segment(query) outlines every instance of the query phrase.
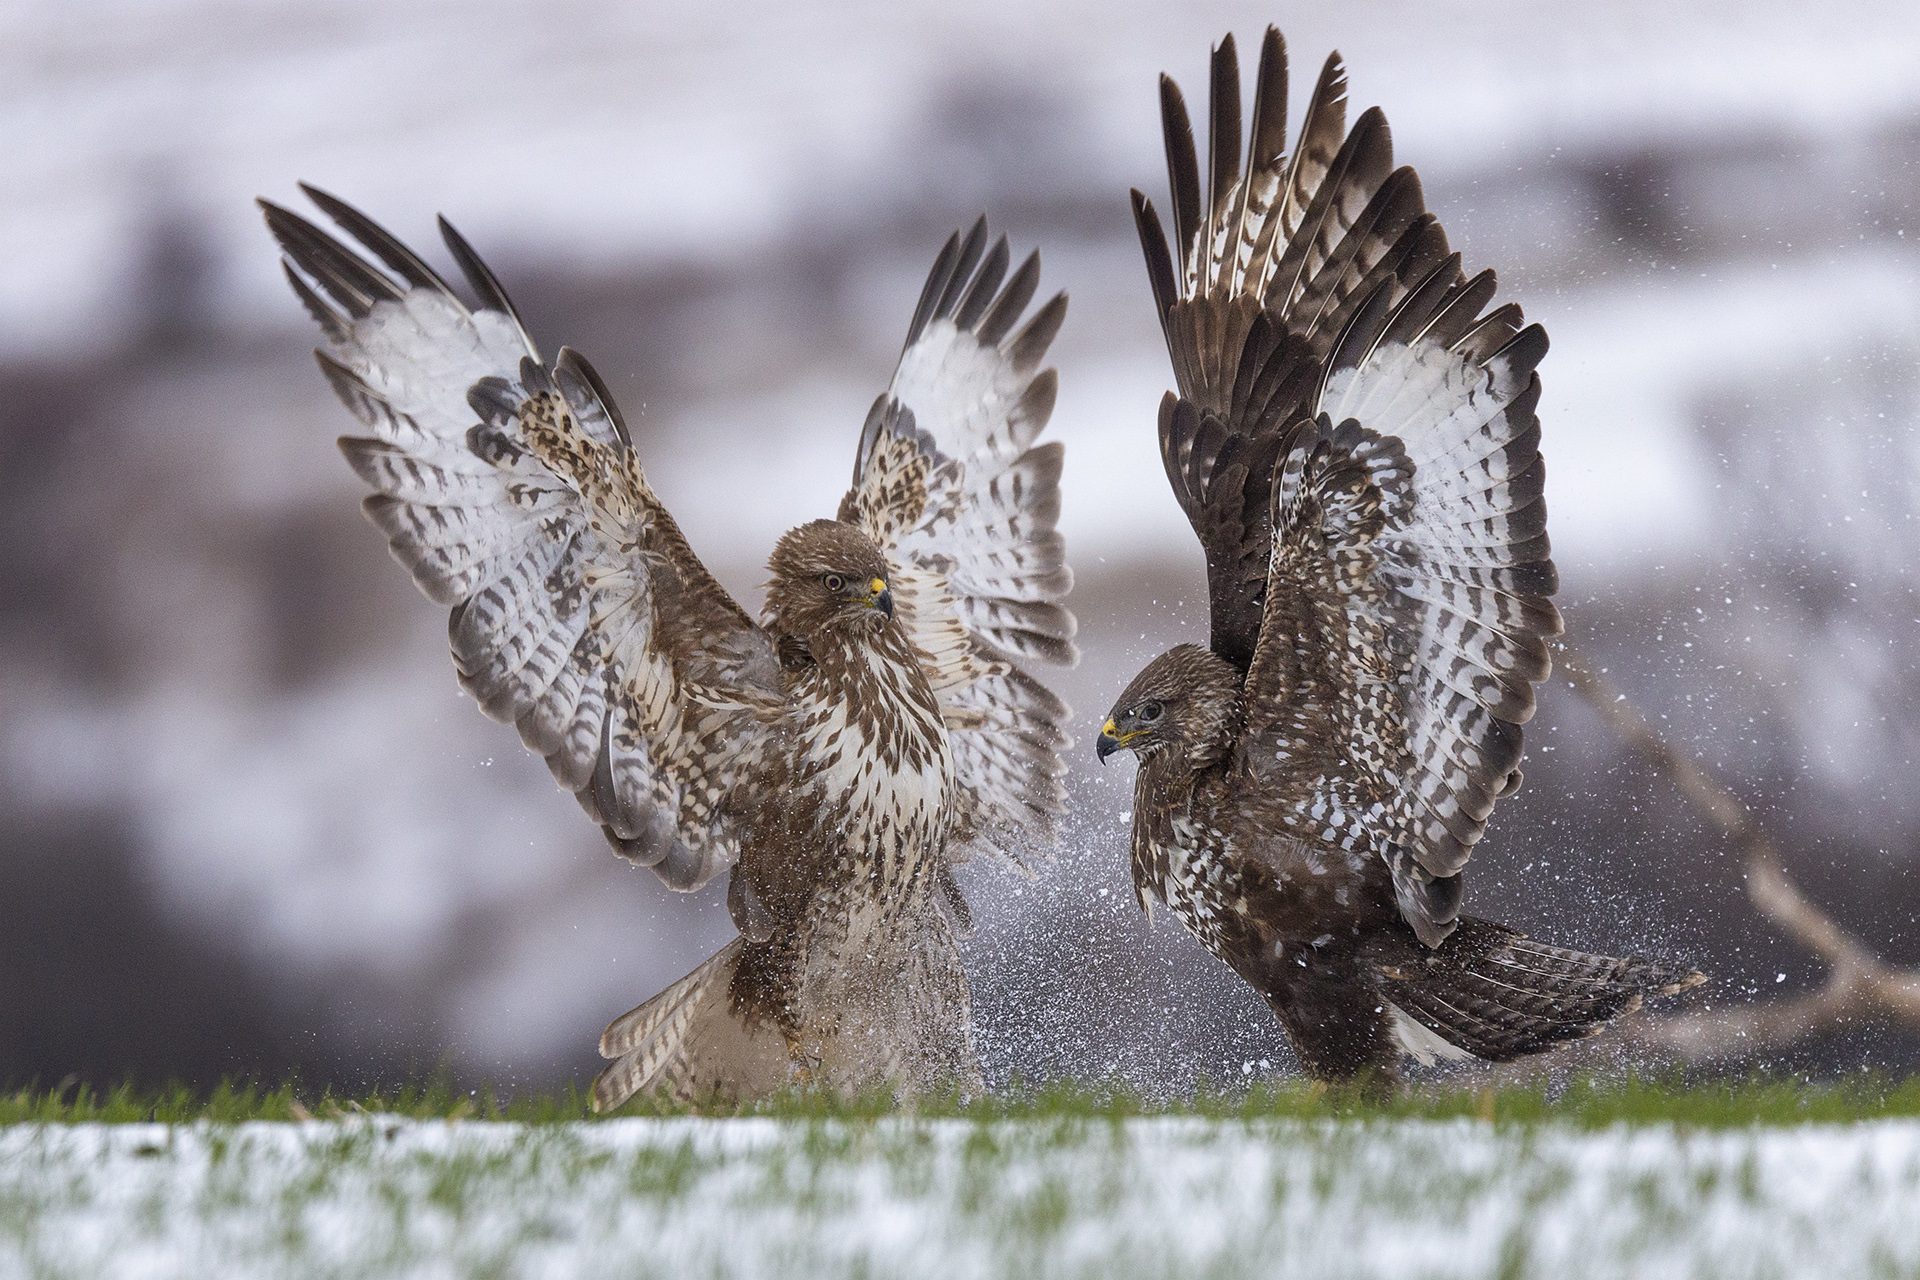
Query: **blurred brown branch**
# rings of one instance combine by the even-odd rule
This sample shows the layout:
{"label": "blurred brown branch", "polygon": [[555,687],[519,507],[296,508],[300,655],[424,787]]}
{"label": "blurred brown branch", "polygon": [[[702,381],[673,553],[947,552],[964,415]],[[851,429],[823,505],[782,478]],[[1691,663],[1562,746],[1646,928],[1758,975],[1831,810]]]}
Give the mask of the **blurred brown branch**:
{"label": "blurred brown branch", "polygon": [[1569,644],[1558,653],[1557,671],[1603,720],[1726,834],[1745,859],[1748,896],[1762,916],[1784,928],[1824,962],[1829,974],[1821,989],[1810,994],[1758,1004],[1635,1019],[1621,1025],[1618,1036],[1645,1048],[1694,1062],[1735,1058],[1785,1046],[1799,1039],[1854,1022],[1885,1020],[1920,1028],[1920,972],[1892,967],[1838,925],[1802,893],[1787,874],[1779,850],[1746,807],[1692,758],[1678,751]]}

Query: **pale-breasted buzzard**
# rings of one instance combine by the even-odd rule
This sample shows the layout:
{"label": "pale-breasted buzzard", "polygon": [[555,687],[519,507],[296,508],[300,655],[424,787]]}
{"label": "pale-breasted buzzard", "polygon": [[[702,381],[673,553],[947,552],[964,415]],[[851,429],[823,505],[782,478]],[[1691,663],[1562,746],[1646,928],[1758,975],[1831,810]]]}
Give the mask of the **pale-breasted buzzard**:
{"label": "pale-breasted buzzard", "polygon": [[1685,968],[1542,946],[1501,925],[1460,916],[1462,869],[1496,801],[1520,785],[1521,728],[1551,667],[1545,640],[1561,631],[1545,525],[1535,369],[1548,343],[1512,304],[1489,310],[1494,274],[1464,275],[1410,168],[1393,168],[1387,122],[1376,108],[1345,129],[1346,80],[1337,53],[1325,63],[1291,157],[1285,154],[1286,60],[1277,31],[1264,40],[1243,172],[1239,72],[1231,36],[1213,56],[1210,153],[1204,184],[1182,95],[1163,75],[1161,93],[1173,202],[1173,254],[1151,204],[1135,190],[1134,209],[1179,388],[1162,402],[1158,434],[1169,480],[1207,553],[1211,644],[1180,646],[1154,660],[1123,692],[1102,732],[1099,756],[1130,748],[1137,757],[1131,870],[1143,908],[1157,898],[1270,1003],[1309,1072],[1323,1079],[1392,1075],[1403,1053],[1505,1060],[1592,1032],[1613,1015],[1701,980]]}
{"label": "pale-breasted buzzard", "polygon": [[954,939],[967,915],[949,866],[974,850],[1020,857],[1061,812],[1065,706],[1021,668],[1034,661],[1072,663],[1075,620],[1060,602],[1072,584],[1056,524],[1061,445],[1035,443],[1055,403],[1055,374],[1038,366],[1067,309],[1059,294],[1016,329],[1039,283],[1037,253],[1012,272],[1005,238],[988,247],[985,220],[944,246],[924,289],[891,385],[869,413],[837,518],[796,527],[777,542],[764,611],[757,624],[706,571],[648,485],[618,409],[588,362],[565,347],[546,364],[492,273],[443,219],[440,229],[479,302],[470,307],[420,258],[349,205],[305,188],[360,252],[290,211],[262,201],[294,289],[326,335],[319,365],[367,433],[339,441],[348,461],[374,491],[363,505],[428,597],[452,608],[450,634],[459,680],[492,718],[513,724],[623,855],[689,892],[731,867],[728,907],[742,936],[674,985],[606,1028],[594,1105],[614,1107],[642,1088],[751,1097],[802,1082],[843,1090],[977,1080],[967,986]]}

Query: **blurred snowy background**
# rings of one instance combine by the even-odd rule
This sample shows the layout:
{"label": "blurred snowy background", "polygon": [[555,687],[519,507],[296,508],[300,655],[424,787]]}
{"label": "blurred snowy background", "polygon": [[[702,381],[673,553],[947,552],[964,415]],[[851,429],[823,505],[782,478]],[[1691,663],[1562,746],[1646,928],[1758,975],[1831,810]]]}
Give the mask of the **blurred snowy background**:
{"label": "blurred snowy background", "polygon": [[[654,483],[721,580],[757,608],[762,559],[780,530],[832,509],[867,405],[886,380],[924,271],[945,233],[984,211],[1072,295],[1053,433],[1068,443],[1065,514],[1086,661],[1058,684],[1077,710],[1076,817],[1060,861],[1035,884],[980,868],[967,879],[982,928],[969,951],[992,1074],[1111,1071],[1166,1084],[1291,1061],[1265,1009],[1170,923],[1150,932],[1133,905],[1123,850],[1131,768],[1094,768],[1091,738],[1116,689],[1152,652],[1203,633],[1201,561],[1160,475],[1151,424],[1168,375],[1124,196],[1165,190],[1153,77],[1167,69],[1201,100],[1208,47],[1230,29],[1250,51],[1269,20],[1289,37],[1297,100],[1331,47],[1347,56],[1355,109],[1378,102],[1470,270],[1486,265],[1552,336],[1541,416],[1569,631],[1659,724],[1766,814],[1808,892],[1891,960],[1920,962],[1920,789],[1913,785],[1920,706],[1920,8],[1911,4],[1143,3],[459,3],[83,0],[0,8],[0,1078],[0,1085],[284,1072],[351,1084],[447,1064],[458,1078],[544,1086],[591,1073],[599,1026],[697,963],[731,933],[718,887],[690,900],[619,864],[538,762],[455,692],[443,620],[389,561],[331,440],[351,425],[306,355],[315,336],[285,286],[252,197],[296,201],[301,178],[348,198],[441,263],[431,215],[446,212],[500,274],[544,345],[587,351],[622,401]],[[1684,955],[1716,974],[1715,1001],[1773,997],[1818,975],[1745,905],[1737,860],[1560,687],[1544,691],[1521,799],[1504,807],[1469,876],[1469,906],[1556,941]],[[1783,1067],[1920,1066],[1913,1040],[1859,1033],[1809,1046]]]}

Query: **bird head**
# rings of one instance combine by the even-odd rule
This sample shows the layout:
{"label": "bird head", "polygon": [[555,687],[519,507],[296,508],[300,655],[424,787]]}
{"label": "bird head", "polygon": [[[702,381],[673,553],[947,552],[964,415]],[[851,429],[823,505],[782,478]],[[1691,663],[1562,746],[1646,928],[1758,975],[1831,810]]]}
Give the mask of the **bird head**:
{"label": "bird head", "polygon": [[893,617],[894,605],[885,557],[876,544],[856,527],[836,521],[818,520],[789,531],[778,543],[768,564],[773,576],[768,591],[768,607],[780,629],[802,637],[815,636],[831,630],[873,632],[887,625]]}
{"label": "bird head", "polygon": [[1134,678],[1110,711],[1098,739],[1097,756],[1102,762],[1121,749],[1131,750],[1142,761],[1163,753],[1184,756],[1193,768],[1201,768],[1219,759],[1233,745],[1243,721],[1241,693],[1242,674],[1234,666],[1198,645],[1181,645],[1158,656]]}

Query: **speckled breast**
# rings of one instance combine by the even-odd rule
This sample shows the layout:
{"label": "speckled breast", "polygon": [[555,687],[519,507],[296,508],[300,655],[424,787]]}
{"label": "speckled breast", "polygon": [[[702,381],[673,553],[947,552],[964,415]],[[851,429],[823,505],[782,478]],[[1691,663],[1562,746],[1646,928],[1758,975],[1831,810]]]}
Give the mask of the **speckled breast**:
{"label": "speckled breast", "polygon": [[858,896],[876,896],[890,901],[927,884],[923,870],[943,844],[950,822],[956,771],[949,736],[922,673],[909,657],[891,654],[879,646],[863,646],[852,655],[848,681],[820,681],[799,698],[801,748],[797,784],[818,794],[822,841],[836,849],[847,875],[837,878]]}

